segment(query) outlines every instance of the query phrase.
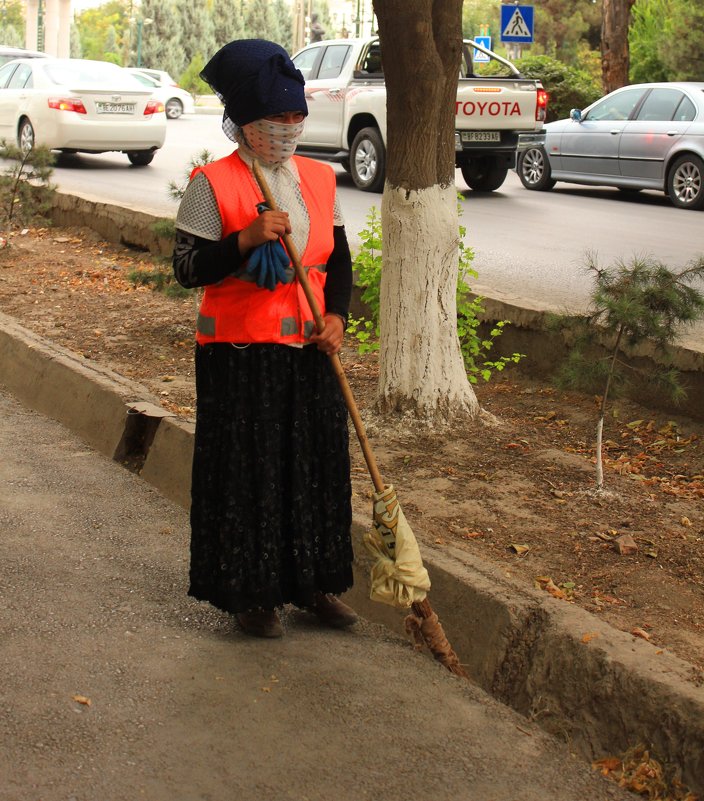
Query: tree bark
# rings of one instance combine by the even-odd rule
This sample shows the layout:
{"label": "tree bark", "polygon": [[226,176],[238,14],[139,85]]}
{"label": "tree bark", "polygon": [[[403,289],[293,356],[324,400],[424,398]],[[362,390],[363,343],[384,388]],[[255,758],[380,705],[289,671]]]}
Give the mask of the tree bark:
{"label": "tree bark", "polygon": [[602,30],[601,43],[602,65],[602,79],[604,91],[608,93],[629,83],[629,55],[628,36],[630,24],[631,10],[636,0],[603,0]]}
{"label": "tree bark", "polygon": [[381,283],[379,408],[385,412],[405,413],[436,424],[478,415],[479,406],[466,374],[457,335],[456,300],[459,255],[458,220],[456,205],[454,138],[455,101],[462,50],[462,0],[373,0],[378,22],[387,94],[387,173],[382,205],[383,266]]}

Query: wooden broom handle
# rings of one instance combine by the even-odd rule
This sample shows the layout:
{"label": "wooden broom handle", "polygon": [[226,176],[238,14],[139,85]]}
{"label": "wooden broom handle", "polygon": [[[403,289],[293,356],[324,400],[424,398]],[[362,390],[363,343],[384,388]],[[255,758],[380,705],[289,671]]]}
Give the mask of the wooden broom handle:
{"label": "wooden broom handle", "polygon": [[[329,356],[357,435],[372,482],[377,492],[384,492],[385,485],[369,442],[366,433],[358,408],[338,354],[329,354]],[[287,251],[291,258],[298,280],[301,285],[313,315],[318,333],[322,332],[325,327],[325,322],[322,316],[297,250],[289,234],[284,233],[282,238]],[[253,173],[270,210],[277,210],[276,204],[257,160],[253,160]]]}

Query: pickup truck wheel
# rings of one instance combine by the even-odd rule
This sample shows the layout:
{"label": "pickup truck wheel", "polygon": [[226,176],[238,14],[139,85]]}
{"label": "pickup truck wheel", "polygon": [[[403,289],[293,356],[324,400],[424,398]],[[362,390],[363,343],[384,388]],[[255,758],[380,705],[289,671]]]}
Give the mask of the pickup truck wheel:
{"label": "pickup truck wheel", "polygon": [[382,192],[385,178],[385,149],[378,130],[374,128],[364,128],[358,132],[353,141],[350,153],[350,170],[355,185],[363,191],[376,192]]}
{"label": "pickup truck wheel", "polygon": [[672,203],[679,208],[690,209],[704,209],[704,161],[694,154],[684,154],[675,160],[668,172],[667,185],[667,193]]}
{"label": "pickup truck wheel", "polygon": [[551,171],[547,154],[542,146],[527,148],[519,154],[517,165],[517,172],[520,180],[524,187],[530,190],[545,191],[552,189],[555,185],[556,181],[551,178]]}
{"label": "pickup truck wheel", "polygon": [[461,172],[466,183],[473,191],[484,192],[494,191],[504,183],[508,171],[508,167],[505,161],[490,157],[473,158],[461,165]]}

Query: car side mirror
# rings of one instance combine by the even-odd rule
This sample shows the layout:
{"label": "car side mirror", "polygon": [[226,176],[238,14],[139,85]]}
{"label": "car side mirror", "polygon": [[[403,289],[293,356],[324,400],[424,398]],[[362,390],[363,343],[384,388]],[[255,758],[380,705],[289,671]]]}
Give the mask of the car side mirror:
{"label": "car side mirror", "polygon": [[582,113],[580,109],[571,109],[570,113],[570,117],[573,121],[580,122],[582,119]]}

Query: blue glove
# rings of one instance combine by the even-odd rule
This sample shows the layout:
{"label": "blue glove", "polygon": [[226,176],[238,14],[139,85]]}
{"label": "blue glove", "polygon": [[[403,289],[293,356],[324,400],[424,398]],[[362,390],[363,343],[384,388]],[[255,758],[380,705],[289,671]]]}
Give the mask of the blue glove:
{"label": "blue glove", "polygon": [[271,291],[275,290],[277,283],[289,283],[292,279],[293,273],[289,268],[290,260],[280,241],[280,240],[267,242],[255,248],[250,255],[246,271],[256,279],[257,284],[260,288],[265,287]]}

